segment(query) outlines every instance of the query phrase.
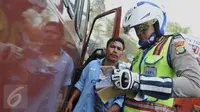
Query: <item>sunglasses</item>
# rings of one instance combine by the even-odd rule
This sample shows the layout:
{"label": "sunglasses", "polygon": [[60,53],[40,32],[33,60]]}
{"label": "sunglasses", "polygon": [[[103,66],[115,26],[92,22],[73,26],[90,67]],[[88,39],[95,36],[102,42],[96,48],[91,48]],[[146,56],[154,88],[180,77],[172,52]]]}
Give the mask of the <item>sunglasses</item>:
{"label": "sunglasses", "polygon": [[146,22],[145,23],[134,26],[134,28],[136,32],[137,33],[146,32],[149,28],[151,26],[154,24],[155,24],[156,21],[155,20],[151,20]]}

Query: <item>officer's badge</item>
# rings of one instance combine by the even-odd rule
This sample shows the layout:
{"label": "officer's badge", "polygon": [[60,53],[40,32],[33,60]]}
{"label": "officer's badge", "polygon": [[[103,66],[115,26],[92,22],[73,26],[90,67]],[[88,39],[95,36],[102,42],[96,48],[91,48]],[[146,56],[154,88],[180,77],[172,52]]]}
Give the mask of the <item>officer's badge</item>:
{"label": "officer's badge", "polygon": [[153,77],[157,76],[157,68],[156,68],[153,66],[146,66],[144,69],[144,74],[145,76],[149,76]]}
{"label": "officer's badge", "polygon": [[180,46],[175,48],[176,49],[176,53],[179,54],[181,54],[185,53],[186,50],[184,46]]}

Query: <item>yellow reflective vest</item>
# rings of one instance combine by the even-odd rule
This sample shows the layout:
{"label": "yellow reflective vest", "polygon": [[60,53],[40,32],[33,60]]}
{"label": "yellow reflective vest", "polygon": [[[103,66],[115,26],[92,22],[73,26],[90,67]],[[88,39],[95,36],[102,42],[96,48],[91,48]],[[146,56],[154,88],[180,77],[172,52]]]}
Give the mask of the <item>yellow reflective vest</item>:
{"label": "yellow reflective vest", "polygon": [[[149,49],[145,50],[140,50],[139,49],[138,54],[136,57],[133,61],[132,66],[132,71],[141,74],[145,74],[145,75],[149,73],[151,76],[152,74],[155,75],[157,77],[176,77],[175,71],[169,66],[167,59],[169,59],[168,55],[170,42],[172,41],[172,36],[170,37],[162,37],[161,41],[156,43],[154,46]],[[149,95],[148,100],[152,101],[156,101],[156,102],[151,102],[135,101],[133,98],[133,96],[127,96],[125,101],[124,108],[124,112],[146,112],[150,111],[150,112],[154,111],[159,112],[167,112],[171,111],[173,104],[174,100],[175,99],[171,98],[167,100],[156,100],[156,98],[150,97]]]}

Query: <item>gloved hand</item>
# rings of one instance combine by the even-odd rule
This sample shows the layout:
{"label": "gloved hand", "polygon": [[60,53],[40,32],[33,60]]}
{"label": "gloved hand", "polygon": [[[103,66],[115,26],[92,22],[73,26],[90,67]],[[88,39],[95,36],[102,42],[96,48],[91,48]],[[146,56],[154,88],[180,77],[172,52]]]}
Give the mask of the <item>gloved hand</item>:
{"label": "gloved hand", "polygon": [[114,71],[114,75],[113,73],[111,79],[112,80],[114,84],[117,88],[125,90],[130,89],[138,91],[139,89],[140,84],[139,77],[140,75],[137,73],[135,73],[131,71],[128,69],[120,69],[122,70],[118,69],[115,69]]}
{"label": "gloved hand", "polygon": [[[120,89],[126,90],[128,89],[135,90],[137,93],[135,100],[139,101],[142,100],[146,99],[149,95],[150,96],[154,97],[158,99],[162,99],[164,100],[168,99],[172,96],[173,86],[173,82],[172,78],[168,77],[154,77],[150,76],[150,77],[142,75],[140,75],[131,71],[128,69],[115,69],[113,74],[112,75],[111,79],[116,87]],[[156,100],[155,101],[151,101],[151,102],[155,102]]]}

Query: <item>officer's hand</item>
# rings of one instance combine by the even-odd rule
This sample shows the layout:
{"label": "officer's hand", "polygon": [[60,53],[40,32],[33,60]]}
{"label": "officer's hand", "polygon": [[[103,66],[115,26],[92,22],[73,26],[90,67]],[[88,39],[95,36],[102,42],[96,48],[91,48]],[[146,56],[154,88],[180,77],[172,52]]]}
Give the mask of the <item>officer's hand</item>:
{"label": "officer's hand", "polygon": [[65,112],[72,112],[73,103],[70,101],[69,101],[67,106],[65,110]]}
{"label": "officer's hand", "polygon": [[111,78],[114,84],[117,88],[125,90],[129,89],[136,90],[136,92],[139,88],[139,74],[137,73],[135,73],[131,71],[128,69],[120,69],[122,70],[118,69],[115,69],[114,71],[114,75],[113,73]]}

